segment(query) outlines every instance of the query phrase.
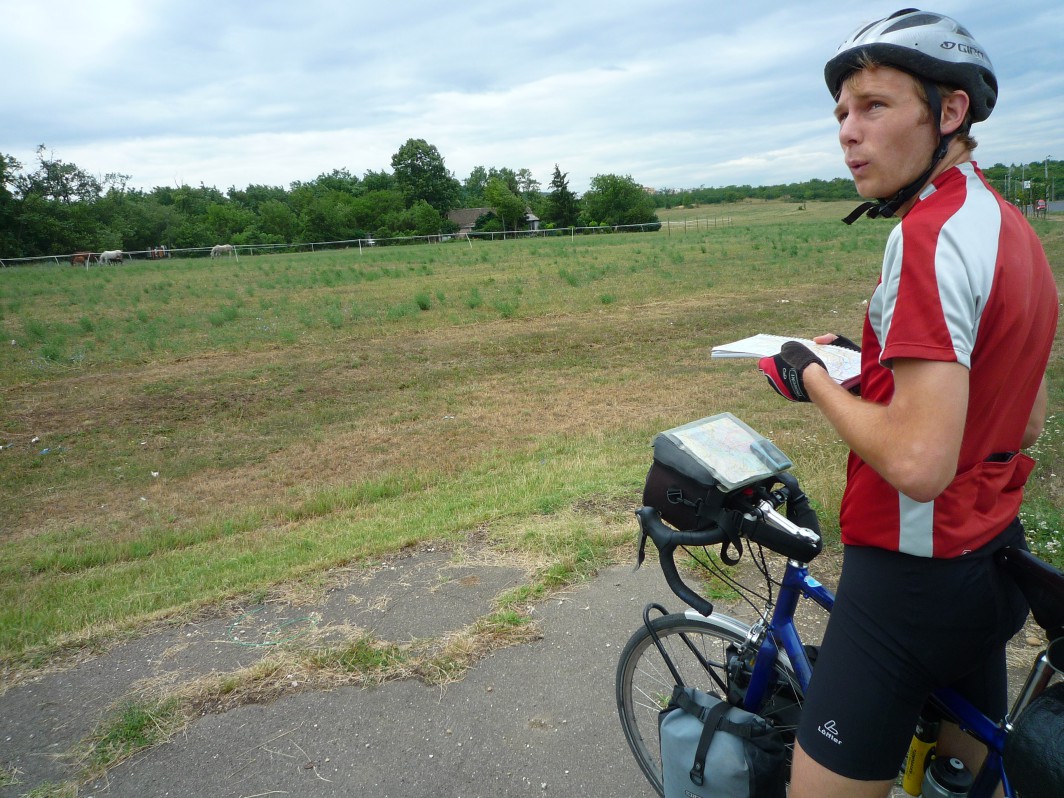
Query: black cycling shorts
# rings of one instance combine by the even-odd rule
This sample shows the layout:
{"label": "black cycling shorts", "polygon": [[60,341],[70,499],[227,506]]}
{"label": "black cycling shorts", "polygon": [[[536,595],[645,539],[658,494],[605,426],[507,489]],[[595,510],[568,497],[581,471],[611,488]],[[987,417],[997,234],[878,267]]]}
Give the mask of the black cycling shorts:
{"label": "black cycling shorts", "polygon": [[912,737],[918,715],[930,690],[952,686],[995,721],[1003,717],[1007,708],[1006,642],[1022,627],[1029,608],[1015,583],[995,565],[993,553],[1007,544],[1026,548],[1021,525],[1017,519],[999,536],[978,551],[953,559],[924,558],[870,547],[846,546],[836,599],[814,669],[797,736],[803,750],[824,767],[844,777],[861,780],[886,780],[896,778]]}

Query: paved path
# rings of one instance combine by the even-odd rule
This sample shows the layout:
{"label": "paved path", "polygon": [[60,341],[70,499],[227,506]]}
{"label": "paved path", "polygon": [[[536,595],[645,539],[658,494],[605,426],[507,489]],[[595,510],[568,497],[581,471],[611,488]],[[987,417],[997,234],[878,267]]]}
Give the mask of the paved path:
{"label": "paved path", "polygon": [[[505,796],[518,795],[647,796],[650,792],[628,753],[613,707],[613,670],[621,647],[638,623],[643,604],[651,599],[666,601],[661,578],[651,567],[632,575],[630,567],[615,567],[583,585],[539,603],[534,610],[543,635],[538,641],[495,652],[472,668],[461,681],[439,687],[411,679],[368,689],[301,690],[299,686],[267,705],[251,705],[203,717],[169,743],[154,748],[111,770],[106,778],[81,786],[81,796],[371,796]],[[525,580],[518,568],[453,565],[445,552],[423,552],[331,592],[326,601],[312,608],[268,605],[254,613],[188,625],[140,638],[72,669],[15,686],[0,698],[0,764],[15,771],[20,783],[0,788],[0,798],[23,795],[44,782],[60,783],[76,773],[63,754],[90,732],[106,710],[147,678],[178,684],[206,674],[230,671],[252,664],[268,651],[261,626],[299,631],[298,617],[315,616],[317,626],[355,624],[386,640],[403,641],[447,634],[489,612],[495,595]]]}
{"label": "paved path", "polygon": [[[613,672],[622,646],[639,623],[643,605],[651,599],[680,610],[653,563],[636,573],[627,566],[611,567],[591,581],[538,603],[533,610],[543,636],[534,642],[496,651],[473,667],[462,680],[440,687],[409,679],[367,689],[304,690],[297,684],[274,701],[203,716],[175,738],[112,769],[105,778],[82,785],[79,796],[210,796],[220,798],[258,798],[262,796],[339,796],[484,798],[502,796],[580,796],[584,798],[648,798],[653,795],[629,753],[616,717]],[[251,612],[159,632],[123,645],[76,668],[15,686],[0,698],[0,765],[15,769],[21,783],[0,788],[0,798],[16,798],[45,782],[60,783],[76,773],[62,755],[89,732],[107,709],[148,678],[171,684],[247,666],[262,657],[278,634],[300,635],[301,624],[313,622],[317,632],[360,626],[380,638],[399,642],[445,635],[490,612],[494,596],[525,580],[518,568],[455,565],[447,552],[429,550],[362,576],[357,573],[310,607],[282,603],[264,605]]]}

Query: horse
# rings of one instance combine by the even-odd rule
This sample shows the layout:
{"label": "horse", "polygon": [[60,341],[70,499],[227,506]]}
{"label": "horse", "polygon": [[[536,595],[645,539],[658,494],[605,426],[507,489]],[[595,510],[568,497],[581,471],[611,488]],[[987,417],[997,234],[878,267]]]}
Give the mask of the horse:
{"label": "horse", "polygon": [[234,256],[239,257],[233,245],[229,244],[220,244],[212,247],[210,255],[212,259],[225,255],[230,257]]}
{"label": "horse", "polygon": [[98,260],[97,256],[93,253],[89,252],[80,251],[73,253],[70,259],[71,266],[76,266],[83,265],[87,268],[90,263],[95,259]]}
{"label": "horse", "polygon": [[115,263],[122,263],[124,254],[122,250],[111,250],[100,253],[98,261],[101,265]]}

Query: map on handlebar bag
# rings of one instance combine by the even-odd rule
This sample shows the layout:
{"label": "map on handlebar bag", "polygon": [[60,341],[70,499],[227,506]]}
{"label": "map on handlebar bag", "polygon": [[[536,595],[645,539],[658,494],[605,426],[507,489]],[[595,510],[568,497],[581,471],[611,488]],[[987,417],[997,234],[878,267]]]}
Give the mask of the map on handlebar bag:
{"label": "map on handlebar bag", "polygon": [[[658,437],[668,440],[674,452],[678,450],[702,465],[726,492],[774,475],[792,466],[791,460],[771,442],[733,415],[725,412],[659,433]],[[656,453],[660,445],[657,440],[655,446]]]}
{"label": "map on handlebar bag", "polygon": [[829,344],[818,344],[809,339],[765,334],[759,334],[734,342],[714,347],[711,353],[712,358],[766,357],[778,354],[785,342],[794,341],[805,345],[823,361],[830,375],[843,387],[850,389],[859,384],[860,376],[860,352]]}

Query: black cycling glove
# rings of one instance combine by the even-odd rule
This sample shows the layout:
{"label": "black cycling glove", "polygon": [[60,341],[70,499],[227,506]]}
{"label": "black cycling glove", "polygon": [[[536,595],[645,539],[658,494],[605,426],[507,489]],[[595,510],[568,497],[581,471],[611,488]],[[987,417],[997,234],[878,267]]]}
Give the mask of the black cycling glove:
{"label": "black cycling glove", "polygon": [[822,360],[803,344],[793,341],[789,341],[783,345],[780,353],[774,356],[768,356],[760,359],[759,368],[775,391],[788,400],[798,402],[811,402],[806,392],[802,378],[803,371],[810,365],[815,363],[826,369]]}
{"label": "black cycling glove", "polygon": [[862,347],[851,340],[843,336],[839,335],[829,344],[854,351],[860,352]]}

